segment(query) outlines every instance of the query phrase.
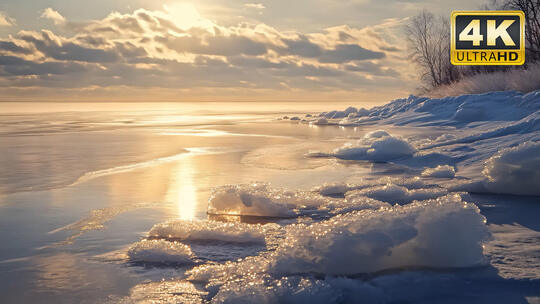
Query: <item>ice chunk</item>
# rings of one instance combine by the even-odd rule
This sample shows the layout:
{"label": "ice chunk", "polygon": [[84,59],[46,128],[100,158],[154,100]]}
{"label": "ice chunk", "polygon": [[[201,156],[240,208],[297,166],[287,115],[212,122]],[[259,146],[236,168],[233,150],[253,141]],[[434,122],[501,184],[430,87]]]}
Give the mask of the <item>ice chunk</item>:
{"label": "ice chunk", "polygon": [[342,195],[346,192],[350,190],[350,186],[344,183],[327,183],[322,185],[315,188],[314,187],[314,191],[316,191],[322,195],[327,196],[338,195]]}
{"label": "ice chunk", "polygon": [[132,245],[128,250],[127,254],[130,260],[136,262],[163,263],[187,264],[192,263],[193,254],[189,246],[178,242],[172,242],[164,240],[142,240]]}
{"label": "ice chunk", "polygon": [[323,117],[322,117],[318,119],[313,123],[316,125],[327,125],[329,123],[327,119]]}
{"label": "ice chunk", "polygon": [[413,203],[405,206],[360,211],[336,216],[326,221],[315,223],[309,226],[301,224],[288,226],[286,240],[271,257],[269,263],[270,271],[276,273],[305,273],[309,272],[329,274],[349,274],[364,273],[411,266],[438,267],[468,267],[485,263],[481,245],[488,239],[489,233],[484,219],[475,205],[464,203],[458,195],[451,195],[439,199]]}
{"label": "ice chunk", "polygon": [[386,131],[376,131],[367,134],[363,139],[355,143],[347,143],[334,151],[335,157],[350,160],[369,160],[377,162],[385,162],[401,158],[412,156],[417,150],[405,140],[401,138],[391,136]]}
{"label": "ice chunk", "polygon": [[158,238],[171,240],[192,241],[219,241],[239,243],[265,243],[264,230],[263,226],[259,225],[252,225],[241,223],[231,223],[211,221],[185,220],[176,220],[163,223],[157,224],[150,230],[149,235],[152,238]]}
{"label": "ice chunk", "polygon": [[446,178],[451,178],[455,177],[455,170],[453,166],[445,165],[440,165],[434,168],[429,168],[423,171],[421,175],[425,177]]}
{"label": "ice chunk", "polygon": [[[293,217],[295,214],[292,209],[296,206],[288,201],[287,197],[282,197],[278,195],[269,195],[269,190],[267,184],[257,183],[248,185],[240,185],[224,186],[214,190],[209,200],[208,212],[210,214],[244,215],[255,216],[278,217]],[[290,200],[291,195],[287,196]]]}
{"label": "ice chunk", "polygon": [[540,142],[527,143],[511,148],[504,149],[488,160],[483,172],[487,179],[486,187],[492,192],[525,195],[540,195]]}
{"label": "ice chunk", "polygon": [[477,266],[485,263],[482,246],[490,237],[484,218],[476,206],[462,201],[460,195],[454,194],[432,200],[420,201],[402,206],[398,205],[376,209],[363,210],[335,216],[330,219],[310,224],[294,224],[285,227],[286,231],[285,238],[273,252],[235,262],[230,262],[220,265],[198,267],[190,271],[191,279],[204,281],[213,280],[224,281],[236,279],[247,280],[257,273],[267,273],[277,276],[312,273],[331,275],[348,275],[411,267],[423,267],[440,268]]}
{"label": "ice chunk", "polygon": [[378,200],[391,203],[407,203],[416,200],[423,200],[436,198],[447,194],[447,190],[443,188],[414,189],[410,190],[405,187],[392,184],[387,184],[382,186],[369,187],[359,190],[347,192],[346,197],[352,197],[353,195],[364,196]]}

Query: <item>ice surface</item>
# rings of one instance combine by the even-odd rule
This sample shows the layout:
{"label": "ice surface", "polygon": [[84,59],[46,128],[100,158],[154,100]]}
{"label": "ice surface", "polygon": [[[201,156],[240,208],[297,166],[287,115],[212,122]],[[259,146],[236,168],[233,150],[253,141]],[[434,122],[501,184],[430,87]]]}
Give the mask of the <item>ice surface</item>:
{"label": "ice surface", "polygon": [[531,279],[536,279],[540,278],[540,260],[539,256],[540,250],[540,232],[528,228],[517,224],[509,225],[498,225],[492,224],[488,226],[493,233],[493,241],[486,244],[486,253],[489,257],[492,263],[499,271],[499,275],[508,278]]}
{"label": "ice surface", "polygon": [[134,244],[129,248],[127,253],[130,260],[134,262],[163,263],[187,264],[192,263],[193,254],[189,246],[178,242],[172,242],[165,240],[143,240]]}
{"label": "ice surface", "polygon": [[170,240],[189,241],[218,241],[240,243],[265,243],[264,232],[264,227],[261,225],[251,225],[240,223],[229,223],[212,221],[186,220],[177,220],[164,223],[157,224],[149,231],[149,238],[157,238]]}

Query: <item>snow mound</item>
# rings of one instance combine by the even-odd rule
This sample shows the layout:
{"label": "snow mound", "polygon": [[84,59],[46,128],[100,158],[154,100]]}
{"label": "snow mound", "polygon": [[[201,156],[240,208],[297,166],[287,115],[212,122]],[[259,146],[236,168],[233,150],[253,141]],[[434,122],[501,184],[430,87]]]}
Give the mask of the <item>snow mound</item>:
{"label": "snow mound", "polygon": [[451,178],[455,177],[455,170],[453,166],[445,165],[440,165],[434,168],[429,168],[423,171],[421,175],[421,176],[425,177],[446,178]]}
{"label": "snow mound", "polygon": [[501,193],[525,195],[540,195],[540,142],[522,144],[516,147],[504,149],[489,159],[487,162],[483,172],[487,179],[486,187],[491,191],[497,193]]}
{"label": "snow mound", "polygon": [[411,157],[417,150],[405,140],[401,138],[392,136],[385,131],[376,131],[366,134],[364,138],[354,143],[347,143],[343,146],[335,150],[333,155],[338,158],[349,160],[368,160],[378,162],[385,162],[406,157]]}
{"label": "snow mound", "polygon": [[178,242],[172,242],[164,240],[142,240],[132,245],[128,250],[127,254],[130,260],[134,262],[163,263],[188,264],[193,263],[193,254],[189,246]]}
{"label": "snow mound", "polygon": [[432,200],[419,201],[403,206],[398,205],[352,212],[335,216],[330,219],[310,224],[301,223],[285,226],[285,238],[273,252],[235,262],[229,262],[219,265],[208,265],[197,267],[190,271],[191,279],[201,281],[217,280],[221,282],[234,279],[247,280],[256,273],[267,273],[278,276],[312,273],[331,275],[347,275],[378,272],[385,270],[413,267],[445,268],[454,267],[470,267],[484,264],[483,245],[490,237],[484,218],[475,205],[464,202],[459,195],[455,194]]}
{"label": "snow mound", "polygon": [[176,220],[154,225],[149,234],[149,238],[155,238],[171,240],[188,241],[218,241],[240,243],[265,243],[264,230],[263,226],[259,225],[252,225],[241,223],[234,224],[230,223],[211,221],[198,221]]}

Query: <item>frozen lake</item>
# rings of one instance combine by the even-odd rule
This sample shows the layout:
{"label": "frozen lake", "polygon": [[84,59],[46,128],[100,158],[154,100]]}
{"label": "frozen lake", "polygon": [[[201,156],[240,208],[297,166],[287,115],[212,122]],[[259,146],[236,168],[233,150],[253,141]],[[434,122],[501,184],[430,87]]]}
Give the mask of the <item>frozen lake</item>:
{"label": "frozen lake", "polygon": [[[451,160],[435,174],[425,173],[417,152],[431,144],[422,141],[461,133],[459,125],[410,125],[401,121],[384,124],[359,123],[339,124],[302,121],[306,115],[348,106],[317,103],[231,103],[171,104],[155,103],[71,104],[3,103],[0,124],[0,290],[3,302],[88,303],[120,302],[199,303],[207,301],[235,303],[257,299],[267,302],[355,303],[359,302],[472,303],[540,303],[540,201],[538,196],[496,195],[472,183],[461,187],[449,184],[479,177],[478,156],[461,154],[466,149],[453,145],[447,152]],[[297,116],[300,120],[276,119]],[[480,148],[495,146],[495,141]],[[388,141],[378,145],[380,137]]]}

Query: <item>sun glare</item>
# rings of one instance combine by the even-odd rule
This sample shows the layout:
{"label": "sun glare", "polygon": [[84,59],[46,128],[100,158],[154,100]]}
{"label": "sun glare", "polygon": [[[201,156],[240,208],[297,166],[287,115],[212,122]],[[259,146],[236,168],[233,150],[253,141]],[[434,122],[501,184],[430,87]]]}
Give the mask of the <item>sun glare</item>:
{"label": "sun glare", "polygon": [[197,201],[197,188],[194,180],[195,170],[190,158],[186,156],[186,158],[178,162],[171,176],[171,180],[166,199],[169,202],[176,204],[178,213],[177,216],[181,219],[192,219],[195,217]]}
{"label": "sun glare", "polygon": [[187,29],[194,26],[199,24],[202,22],[202,18],[195,6],[191,3],[181,2],[179,3],[175,3],[164,5],[165,10],[170,14],[174,21],[175,25],[182,29]]}

